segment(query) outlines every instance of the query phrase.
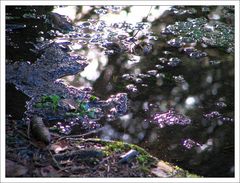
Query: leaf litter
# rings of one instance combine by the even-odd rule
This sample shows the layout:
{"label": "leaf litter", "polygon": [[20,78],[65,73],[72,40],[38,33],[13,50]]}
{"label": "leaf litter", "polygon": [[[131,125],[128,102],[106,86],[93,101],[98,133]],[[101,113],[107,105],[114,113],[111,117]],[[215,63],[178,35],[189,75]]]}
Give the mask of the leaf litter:
{"label": "leaf litter", "polygon": [[[51,132],[51,141],[49,145],[41,142],[41,139],[38,139],[31,133],[27,136],[28,125],[19,119],[18,121],[7,118],[7,133],[6,156],[6,173],[7,177],[160,177],[168,177],[185,171],[179,170],[172,165],[171,172],[166,172],[160,175],[159,172],[158,159],[152,156],[138,146],[118,141],[110,141],[93,138],[83,138],[84,134],[77,136],[77,135],[61,137]],[[86,136],[95,134],[86,133]]]}

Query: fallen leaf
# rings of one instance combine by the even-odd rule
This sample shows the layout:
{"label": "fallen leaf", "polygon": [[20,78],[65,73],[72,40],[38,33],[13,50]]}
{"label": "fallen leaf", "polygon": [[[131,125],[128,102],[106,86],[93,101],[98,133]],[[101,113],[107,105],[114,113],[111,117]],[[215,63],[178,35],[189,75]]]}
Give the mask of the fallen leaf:
{"label": "fallen leaf", "polygon": [[55,169],[50,165],[45,167],[44,167],[40,169],[41,175],[41,176],[46,177],[57,177],[61,176],[59,175],[57,170]]}
{"label": "fallen leaf", "polygon": [[175,169],[163,161],[159,161],[156,168],[151,169],[151,173],[152,173],[159,177],[169,177],[169,174],[170,176],[173,172],[174,170]]}
{"label": "fallen leaf", "polygon": [[163,161],[159,161],[157,165],[157,166],[167,173],[172,173],[174,170],[175,169]]}
{"label": "fallen leaf", "polygon": [[62,147],[60,144],[53,144],[50,146],[50,150],[53,150],[56,154],[67,149],[69,147],[67,146]]}
{"label": "fallen leaf", "polygon": [[158,177],[161,177],[166,178],[168,175],[158,167],[157,168],[153,168],[151,171],[151,173],[152,173]]}
{"label": "fallen leaf", "polygon": [[28,168],[17,163],[7,159],[6,162],[6,176],[9,177],[17,177],[25,175],[28,171]]}

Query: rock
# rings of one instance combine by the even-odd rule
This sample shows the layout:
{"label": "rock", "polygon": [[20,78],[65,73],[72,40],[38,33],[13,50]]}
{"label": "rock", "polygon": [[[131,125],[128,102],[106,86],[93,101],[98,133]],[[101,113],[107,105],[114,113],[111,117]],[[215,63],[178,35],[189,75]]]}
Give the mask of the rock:
{"label": "rock", "polygon": [[73,31],[73,26],[66,17],[57,13],[51,12],[50,11],[48,18],[49,16],[49,19],[54,29],[55,27],[57,30],[64,31]]}
{"label": "rock", "polygon": [[139,153],[135,150],[133,149],[131,149],[131,150],[124,154],[120,156],[121,160],[120,159],[119,163],[126,163],[131,161],[135,158],[136,158]]}
{"label": "rock", "polygon": [[51,136],[49,131],[44,124],[42,118],[35,115],[36,116],[33,116],[31,123],[31,132],[34,137],[39,140],[45,143],[45,144],[49,144],[51,140]]}

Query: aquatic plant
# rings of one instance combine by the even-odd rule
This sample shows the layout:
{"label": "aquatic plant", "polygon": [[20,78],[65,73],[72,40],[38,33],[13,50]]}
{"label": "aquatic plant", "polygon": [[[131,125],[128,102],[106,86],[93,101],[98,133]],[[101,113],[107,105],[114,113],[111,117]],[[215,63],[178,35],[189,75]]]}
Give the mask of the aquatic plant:
{"label": "aquatic plant", "polygon": [[162,34],[173,35],[174,38],[168,41],[168,44],[174,47],[180,48],[181,47],[185,47],[184,50],[190,57],[197,58],[206,56],[206,53],[202,53],[194,48],[196,44],[200,44],[203,46],[222,48],[228,52],[234,52],[234,28],[222,22],[210,21],[205,18],[193,18],[195,19],[188,18],[187,21],[178,21],[171,25],[168,25],[162,32]]}

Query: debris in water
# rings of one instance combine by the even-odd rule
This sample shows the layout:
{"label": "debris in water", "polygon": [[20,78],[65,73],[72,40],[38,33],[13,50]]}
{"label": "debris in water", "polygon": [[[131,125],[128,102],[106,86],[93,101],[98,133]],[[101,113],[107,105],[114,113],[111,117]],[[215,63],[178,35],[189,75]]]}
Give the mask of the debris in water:
{"label": "debris in water", "polygon": [[189,56],[189,57],[197,59],[204,57],[208,56],[207,55],[207,53],[205,52],[203,52],[192,47],[187,47],[182,50]]}
{"label": "debris in water", "polygon": [[136,86],[132,84],[130,84],[126,86],[126,89],[130,92],[134,93],[138,92],[138,90]]}
{"label": "debris in water", "polygon": [[194,147],[201,147],[201,143],[200,145],[199,143],[194,141],[191,139],[185,139],[182,144],[185,148],[190,149],[192,149]]}
{"label": "debris in water", "polygon": [[218,118],[222,116],[218,111],[213,111],[209,113],[203,115],[205,118],[210,119]]}
{"label": "debris in water", "polygon": [[170,57],[168,64],[169,66],[174,67],[178,66],[181,62],[181,60],[180,59],[176,57],[172,57],[171,59]]}
{"label": "debris in water", "polygon": [[177,112],[173,109],[170,109],[170,110],[164,113],[155,113],[153,116],[153,121],[151,122],[158,124],[160,128],[162,128],[166,126],[177,125],[187,125],[191,123],[191,119],[186,116],[185,116],[181,114],[175,113]]}

